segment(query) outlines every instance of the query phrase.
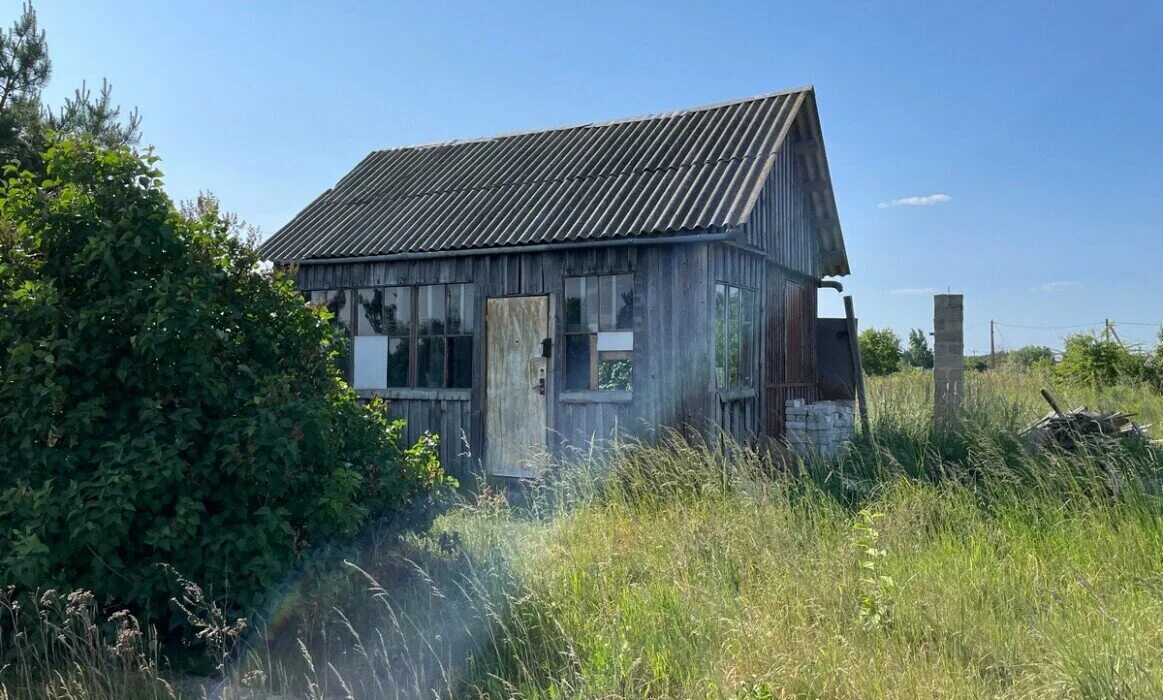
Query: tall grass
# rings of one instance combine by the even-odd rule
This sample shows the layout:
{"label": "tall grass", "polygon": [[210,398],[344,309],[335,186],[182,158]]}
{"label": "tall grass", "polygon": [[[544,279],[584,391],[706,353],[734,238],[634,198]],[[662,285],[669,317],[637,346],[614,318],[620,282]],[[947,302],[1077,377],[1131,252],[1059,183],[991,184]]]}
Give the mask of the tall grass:
{"label": "tall grass", "polygon": [[[970,377],[964,422],[952,429],[933,428],[929,376],[919,372],[877,380],[868,387],[874,427],[839,460],[788,460],[735,445],[693,443],[671,435],[655,446],[625,442],[560,460],[551,476],[516,494],[481,486],[422,533],[373,532],[357,559],[287,604],[296,614],[268,622],[240,645],[222,675],[185,694],[242,697],[249,693],[285,693],[296,697],[905,698],[955,697],[1090,698],[1163,696],[1163,505],[1157,492],[1163,456],[1147,444],[1096,441],[1075,452],[1028,452],[1016,431],[1047,410],[1038,394],[1041,378],[998,374]],[[1063,404],[1139,411],[1145,423],[1163,416],[1163,399],[1145,389],[1125,388],[1102,392],[1058,388]],[[52,696],[51,669],[70,666],[65,656],[29,672],[0,672],[12,697]],[[135,668],[154,683],[160,659]],[[115,697],[98,690],[64,697]],[[13,648],[0,638],[0,659]]]}

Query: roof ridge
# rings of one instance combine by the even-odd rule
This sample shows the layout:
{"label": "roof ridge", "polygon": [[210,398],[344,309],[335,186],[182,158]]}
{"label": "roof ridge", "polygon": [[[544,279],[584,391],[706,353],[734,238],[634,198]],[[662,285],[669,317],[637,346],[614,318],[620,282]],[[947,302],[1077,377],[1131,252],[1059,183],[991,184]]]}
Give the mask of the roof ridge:
{"label": "roof ridge", "polygon": [[814,85],[810,83],[797,87],[773,91],[756,95],[679,109],[606,120],[506,132],[481,137],[453,139],[375,149],[368,155],[413,149],[420,150],[455,145],[481,143],[506,138],[560,131],[607,126],[661,118],[670,118],[688,114],[803,92],[814,91]]}

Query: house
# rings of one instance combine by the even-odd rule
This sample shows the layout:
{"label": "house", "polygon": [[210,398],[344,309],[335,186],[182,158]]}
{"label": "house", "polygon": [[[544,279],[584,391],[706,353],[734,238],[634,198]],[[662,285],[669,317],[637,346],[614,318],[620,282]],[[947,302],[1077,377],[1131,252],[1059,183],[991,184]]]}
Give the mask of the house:
{"label": "house", "polygon": [[442,436],[442,457],[450,472],[463,475],[481,463],[495,476],[529,475],[531,454],[607,437],[617,430],[649,434],[660,425],[700,431],[720,429],[739,439],[781,435],[786,400],[818,397],[816,292],[824,277],[849,273],[812,86],[724,103],[635,118],[476,139],[375,151],[261,245],[264,256],[291,271],[309,299],[328,305],[352,340],[342,368],[361,395],[388,397],[393,414],[406,419],[411,438],[427,430]]}

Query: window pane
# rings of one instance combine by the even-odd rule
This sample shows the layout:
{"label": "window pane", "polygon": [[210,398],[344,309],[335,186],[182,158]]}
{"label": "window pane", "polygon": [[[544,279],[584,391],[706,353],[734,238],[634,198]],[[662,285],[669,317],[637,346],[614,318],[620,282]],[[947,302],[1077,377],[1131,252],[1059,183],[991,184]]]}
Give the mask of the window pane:
{"label": "window pane", "polygon": [[469,334],[475,330],[475,289],[473,284],[453,284],[447,286],[448,303],[447,308],[448,334]]}
{"label": "window pane", "polygon": [[364,336],[385,334],[385,326],[383,299],[383,289],[361,289],[356,292],[357,303],[356,308],[356,335]]}
{"label": "window pane", "polygon": [[335,361],[345,381],[352,382],[352,361],[350,343],[351,328],[350,309],[348,302],[349,295],[348,290],[327,290],[312,292],[312,303],[324,305],[333,315],[332,324],[340,333],[339,344]]}
{"label": "window pane", "polygon": [[585,390],[590,389],[590,360],[591,336],[587,334],[566,335],[566,390]]}
{"label": "window pane", "polygon": [[384,333],[391,335],[410,335],[412,318],[412,300],[410,287],[390,287],[383,290],[384,298]]}
{"label": "window pane", "polygon": [[726,364],[727,386],[733,388],[739,385],[740,377],[740,288],[729,286],[727,302],[728,307],[727,320],[727,353]]}
{"label": "window pane", "polygon": [[[419,335],[442,335],[445,331],[446,308],[445,301],[445,289],[444,285],[419,286],[418,304],[419,308]],[[424,367],[422,362],[419,367]]]}
{"label": "window pane", "polygon": [[351,323],[348,302],[348,290],[328,290],[312,292],[312,302],[324,305],[333,314],[333,325],[349,331]]}
{"label": "window pane", "polygon": [[407,338],[390,338],[388,345],[388,376],[387,381],[389,387],[404,387],[408,386],[409,364],[409,342]]}
{"label": "window pane", "polygon": [[599,330],[613,330],[615,325],[615,303],[617,299],[616,282],[616,277],[611,275],[598,277],[599,287],[599,303],[600,307],[599,320]]}
{"label": "window pane", "polygon": [[632,390],[632,361],[628,359],[603,359],[599,356],[598,375],[598,390]]}
{"label": "window pane", "polygon": [[742,290],[742,311],[740,339],[740,385],[749,387],[754,385],[754,368],[755,346],[756,293],[752,290]]}
{"label": "window pane", "polygon": [[565,279],[565,324],[567,332],[589,332],[598,330],[597,321],[597,307],[598,289],[597,278],[591,277],[574,277]]}
{"label": "window pane", "polygon": [[357,336],[354,340],[353,351],[353,387],[357,389],[384,389],[387,385],[388,337],[374,336]]}
{"label": "window pane", "polygon": [[615,299],[615,330],[632,330],[634,321],[634,302],[633,275],[628,274],[615,276],[615,289],[617,295]]}
{"label": "window pane", "polygon": [[444,349],[445,337],[426,337],[418,339],[417,354],[417,386],[427,388],[439,388],[443,386],[444,380]]}
{"label": "window pane", "polygon": [[715,360],[716,382],[718,387],[726,387],[726,375],[725,368],[726,364],[727,312],[727,294],[726,285],[716,284],[715,289]]}
{"label": "window pane", "polygon": [[473,338],[470,336],[450,337],[448,343],[448,363],[449,387],[456,388],[472,388],[472,356]]}
{"label": "window pane", "polygon": [[599,329],[604,330],[633,330],[633,275],[609,275],[599,277],[599,300],[601,308]]}

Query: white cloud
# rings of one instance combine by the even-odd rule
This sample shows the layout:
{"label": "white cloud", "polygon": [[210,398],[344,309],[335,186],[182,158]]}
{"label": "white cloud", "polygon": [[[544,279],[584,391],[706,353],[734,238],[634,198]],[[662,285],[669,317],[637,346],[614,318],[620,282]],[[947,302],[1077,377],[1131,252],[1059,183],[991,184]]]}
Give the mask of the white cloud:
{"label": "white cloud", "polygon": [[878,208],[887,208],[901,206],[927,206],[951,201],[952,197],[949,194],[938,193],[928,195],[907,197],[878,203]]}
{"label": "white cloud", "polygon": [[1079,281],[1054,281],[1047,282],[1033,288],[1033,290],[1045,293],[1056,293],[1065,291],[1071,289],[1081,288],[1083,284]]}
{"label": "white cloud", "polygon": [[931,295],[940,293],[940,289],[929,287],[922,287],[920,288],[906,288],[892,289],[889,293],[893,295]]}

